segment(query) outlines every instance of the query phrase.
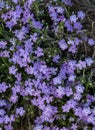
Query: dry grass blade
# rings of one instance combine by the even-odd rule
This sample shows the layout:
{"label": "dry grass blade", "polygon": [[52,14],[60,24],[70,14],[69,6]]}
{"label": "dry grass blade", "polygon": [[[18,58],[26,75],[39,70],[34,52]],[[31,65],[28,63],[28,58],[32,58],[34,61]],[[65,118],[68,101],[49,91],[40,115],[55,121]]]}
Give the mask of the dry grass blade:
{"label": "dry grass blade", "polygon": [[89,9],[91,11],[95,10],[95,0],[74,0],[75,5],[79,8],[83,10],[88,10]]}

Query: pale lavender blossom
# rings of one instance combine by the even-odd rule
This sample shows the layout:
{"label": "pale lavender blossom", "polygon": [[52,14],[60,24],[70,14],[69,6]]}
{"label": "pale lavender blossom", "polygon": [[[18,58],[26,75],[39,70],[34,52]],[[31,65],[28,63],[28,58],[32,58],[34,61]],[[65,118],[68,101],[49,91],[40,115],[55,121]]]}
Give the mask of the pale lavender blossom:
{"label": "pale lavender blossom", "polygon": [[90,57],[86,58],[85,57],[85,61],[87,65],[87,66],[91,66],[94,62],[94,60]]}
{"label": "pale lavender blossom", "polygon": [[25,114],[25,109],[24,111],[23,107],[20,107],[16,109],[16,114],[22,116]]}
{"label": "pale lavender blossom", "polygon": [[82,113],[84,114],[82,115],[89,116],[87,115],[91,114],[91,110],[88,106],[87,108],[83,108]]}
{"label": "pale lavender blossom", "polygon": [[12,0],[12,2],[15,2],[13,3],[17,4],[19,0]]}
{"label": "pale lavender blossom", "polygon": [[76,15],[74,14],[70,16],[70,22],[72,23],[76,23],[78,19]]}
{"label": "pale lavender blossom", "polygon": [[95,45],[95,40],[93,38],[89,38],[88,40],[88,44],[91,46]]}
{"label": "pale lavender blossom", "polygon": [[10,68],[9,66],[9,73],[15,75],[17,71],[17,68],[15,66],[11,66]]}
{"label": "pale lavender blossom", "polygon": [[63,38],[58,44],[59,44],[59,46],[62,50],[66,50],[68,47],[68,46]]}
{"label": "pale lavender blossom", "polygon": [[79,17],[82,21],[86,15],[83,11],[78,11],[78,19]]}

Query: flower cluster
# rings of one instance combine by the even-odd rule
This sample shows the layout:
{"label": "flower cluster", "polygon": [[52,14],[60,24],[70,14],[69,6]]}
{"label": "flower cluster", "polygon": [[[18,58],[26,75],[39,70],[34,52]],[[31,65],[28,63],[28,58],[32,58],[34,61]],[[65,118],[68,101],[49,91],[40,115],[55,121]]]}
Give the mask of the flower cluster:
{"label": "flower cluster", "polygon": [[16,125],[20,120],[24,120],[28,118],[29,128],[35,130],[76,130],[81,129],[85,130],[90,129],[95,130],[95,109],[94,76],[95,78],[94,61],[95,57],[93,53],[93,49],[95,44],[95,40],[91,37],[87,36],[85,32],[83,31],[84,25],[82,22],[85,18],[86,14],[82,10],[77,12],[75,8],[73,8],[74,3],[70,0],[52,0],[48,1],[40,0],[42,1],[32,0],[24,0],[22,1],[16,0],[6,1],[8,0],[0,2],[0,18],[1,22],[0,29],[0,89],[0,130],[16,130]]}

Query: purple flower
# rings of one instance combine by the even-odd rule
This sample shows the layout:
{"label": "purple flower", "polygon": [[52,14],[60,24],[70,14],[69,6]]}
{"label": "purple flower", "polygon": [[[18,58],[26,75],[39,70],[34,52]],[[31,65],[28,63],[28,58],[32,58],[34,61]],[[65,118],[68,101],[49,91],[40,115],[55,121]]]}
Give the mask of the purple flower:
{"label": "purple flower", "polygon": [[68,130],[68,128],[64,127],[59,130]]}
{"label": "purple flower", "polygon": [[76,92],[79,93],[83,93],[84,89],[84,87],[80,84],[76,86],[75,85]]}
{"label": "purple flower", "polygon": [[66,50],[68,47],[68,46],[63,38],[59,43],[58,43],[60,47],[62,50]]}
{"label": "purple flower", "polygon": [[63,106],[62,107],[63,112],[69,112],[71,108],[69,105],[66,104]]}
{"label": "purple flower", "polygon": [[79,38],[75,38],[74,41],[75,45],[79,45],[80,42],[81,44],[81,40]]}
{"label": "purple flower", "polygon": [[56,90],[55,94],[56,92],[56,97],[60,98],[64,97],[62,96],[65,95],[65,88],[60,86],[56,89]]}
{"label": "purple flower", "polygon": [[51,130],[51,128],[46,126],[45,125],[43,130]]}
{"label": "purple flower", "polygon": [[94,62],[94,61],[90,56],[89,58],[85,58],[85,61],[88,66],[91,66]]}
{"label": "purple flower", "polygon": [[7,42],[1,41],[0,42],[0,48],[5,49],[7,44]]}
{"label": "purple flower", "polygon": [[44,74],[46,74],[48,71],[47,65],[41,65],[39,68],[41,69],[39,71]]}
{"label": "purple flower", "polygon": [[60,58],[60,56],[59,55],[55,55],[53,58],[53,62],[58,63],[58,61]]}
{"label": "purple flower", "polygon": [[28,74],[34,75],[32,74],[34,74],[34,70],[32,66],[27,66],[25,69],[25,70],[27,73]]}
{"label": "purple flower", "polygon": [[18,0],[12,0],[12,3],[13,1],[16,5],[18,2]]}
{"label": "purple flower", "polygon": [[10,117],[7,115],[5,115],[4,119],[4,123],[7,124],[11,122]]}
{"label": "purple flower", "polygon": [[[25,24],[30,22],[28,21],[33,18],[33,17],[31,13],[30,15],[30,11],[27,6],[26,8],[25,6],[25,10],[23,10],[23,13],[22,22]],[[28,4],[28,6],[29,6],[29,5]],[[32,17],[32,18],[31,18],[31,17]]]}
{"label": "purple flower", "polygon": [[50,117],[53,113],[53,115],[57,112],[57,108],[50,105],[47,105],[44,109],[42,113],[44,115],[48,117]]}
{"label": "purple flower", "polygon": [[68,45],[74,45],[74,40],[71,40],[69,37],[68,39],[68,43],[67,41]]}
{"label": "purple flower", "polygon": [[14,65],[10,67],[9,68],[9,73],[15,75],[17,71],[17,69]]}
{"label": "purple flower", "polygon": [[67,20],[65,22],[65,26],[69,32],[73,32],[73,27],[70,22],[71,21]]}
{"label": "purple flower", "polygon": [[91,129],[94,130],[95,130],[95,126]]}
{"label": "purple flower", "polygon": [[68,51],[74,53],[76,53],[77,50],[76,45],[73,45],[69,47]]}
{"label": "purple flower", "polygon": [[[32,34],[34,35],[30,35],[30,40],[32,40],[34,42],[38,41],[37,40],[37,33]],[[31,44],[30,43],[30,45],[31,45]]]}
{"label": "purple flower", "polygon": [[16,73],[15,77],[16,77],[18,81],[21,81],[22,77],[21,78],[21,73]]}
{"label": "purple flower", "polygon": [[35,54],[38,56],[36,57],[40,57],[44,55],[43,50],[42,48],[38,47],[36,51],[35,50]]}
{"label": "purple flower", "polygon": [[76,124],[72,124],[71,129],[73,130],[77,130],[77,126],[78,127]]}
{"label": "purple flower", "polygon": [[10,86],[11,85],[6,85],[5,81],[4,83],[3,81],[0,85],[0,93],[5,92],[6,92],[6,91]]}
{"label": "purple flower", "polygon": [[75,24],[74,22],[74,28],[78,30],[78,31],[82,29],[82,24],[80,22],[76,22]]}
{"label": "purple flower", "polygon": [[51,106],[52,105],[47,105],[43,110],[41,118],[43,122],[46,121],[52,123],[54,119],[55,118],[51,117],[57,113],[57,107]]}
{"label": "purple flower", "polygon": [[72,6],[72,4],[71,0],[62,0],[62,2],[63,2],[67,5]]}
{"label": "purple flower", "polygon": [[93,38],[89,38],[88,40],[88,44],[91,46],[95,45],[95,42]]}
{"label": "purple flower", "polygon": [[64,12],[64,8],[60,7],[55,7],[55,8],[57,12],[58,13],[62,14]]}
{"label": "purple flower", "polygon": [[0,109],[0,115],[1,117],[5,115],[6,113],[4,109]]}
{"label": "purple flower", "polygon": [[17,102],[18,98],[18,96],[14,94],[15,95],[11,95],[10,100],[11,102],[15,104]]}
{"label": "purple flower", "polygon": [[85,107],[87,108],[83,108],[82,112],[84,116],[89,116],[87,115],[91,114],[91,111],[89,107]]}
{"label": "purple flower", "polygon": [[36,0],[28,0],[28,8],[30,8],[32,3]]}
{"label": "purple flower", "polygon": [[81,61],[80,59],[79,63],[76,64],[76,67],[81,70],[85,68],[86,68],[86,62],[85,61]]}
{"label": "purple flower", "polygon": [[76,75],[70,75],[68,79],[70,81],[75,81]]}
{"label": "purple flower", "polygon": [[[56,22],[58,22],[59,20],[58,19],[58,14],[56,12],[54,7],[50,6],[48,6],[49,13],[52,20]],[[58,20],[58,21],[57,21],[57,20]]]}
{"label": "purple flower", "polygon": [[73,93],[72,88],[68,87],[66,87],[65,92],[67,97],[71,96]]}
{"label": "purple flower", "polygon": [[6,129],[4,130],[13,130],[13,128],[10,123],[8,126],[7,124],[4,128]]}
{"label": "purple flower", "polygon": [[37,126],[36,126],[32,129],[35,130],[42,130],[43,129],[43,125],[39,125]]}
{"label": "purple flower", "polygon": [[4,57],[7,58],[5,57],[9,58],[10,56],[10,52],[6,50],[0,52],[0,57]]}
{"label": "purple flower", "polygon": [[60,84],[61,84],[61,80],[60,77],[55,77],[54,79],[53,77],[53,82],[55,85]]}
{"label": "purple flower", "polygon": [[0,107],[7,106],[7,103],[5,99],[0,99]]}
{"label": "purple flower", "polygon": [[92,124],[95,123],[95,116],[91,115],[90,114],[87,118],[87,122]]}
{"label": "purple flower", "polygon": [[85,130],[88,130],[88,127],[86,126],[85,125],[83,129]]}
{"label": "purple flower", "polygon": [[4,123],[4,118],[2,117],[0,117],[0,125]]}
{"label": "purple flower", "polygon": [[10,117],[11,122],[14,122],[15,120],[15,115],[13,114],[11,114]]}
{"label": "purple flower", "polygon": [[72,23],[76,23],[78,18],[77,18],[75,14],[74,14],[70,16],[70,22]]}
{"label": "purple flower", "polygon": [[25,38],[25,34],[28,33],[28,28],[23,26],[20,30],[16,30],[14,31],[15,35],[20,41],[24,39]]}
{"label": "purple flower", "polygon": [[93,115],[95,116],[95,106],[92,110]]}
{"label": "purple flower", "polygon": [[80,107],[74,109],[74,114],[79,117],[81,118],[82,116],[82,108]]}
{"label": "purple flower", "polygon": [[43,26],[41,22],[34,20],[32,22],[34,28],[37,29],[42,29],[42,25]]}
{"label": "purple flower", "polygon": [[12,29],[13,26],[17,24],[17,21],[13,19],[11,19],[11,20],[6,22],[6,27],[9,27],[7,28]]}
{"label": "purple flower", "polygon": [[2,1],[0,3],[0,11],[5,7],[5,3],[6,2]]}
{"label": "purple flower", "polygon": [[76,107],[77,103],[75,100],[71,99],[68,101],[67,100],[67,104],[70,108],[70,109],[74,108],[73,109]]}
{"label": "purple flower", "polygon": [[82,11],[78,11],[78,19],[79,17],[82,21],[84,19],[85,15],[86,14]]}
{"label": "purple flower", "polygon": [[80,100],[82,96],[80,93],[74,93],[74,99],[78,101],[80,101]]}
{"label": "purple flower", "polygon": [[24,111],[23,107],[20,107],[16,109],[16,114],[22,116],[25,114],[25,109]]}
{"label": "purple flower", "polygon": [[68,65],[70,69],[75,70],[76,64],[76,60],[69,60]]}

